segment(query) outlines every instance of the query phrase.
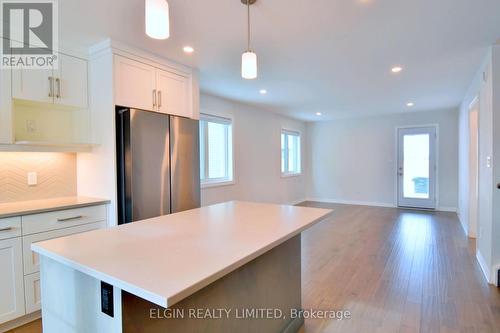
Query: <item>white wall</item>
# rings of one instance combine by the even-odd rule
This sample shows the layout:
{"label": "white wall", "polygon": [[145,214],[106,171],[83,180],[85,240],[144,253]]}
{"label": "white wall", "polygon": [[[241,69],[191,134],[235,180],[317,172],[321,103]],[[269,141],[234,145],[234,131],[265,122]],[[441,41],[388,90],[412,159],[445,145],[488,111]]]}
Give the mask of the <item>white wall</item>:
{"label": "white wall", "polygon": [[419,112],[372,117],[354,118],[325,122],[309,123],[307,128],[309,161],[308,188],[308,198],[316,200],[359,203],[372,205],[395,206],[397,189],[396,184],[396,126],[413,126],[435,124],[439,124],[439,168],[438,181],[439,193],[438,197],[440,209],[453,210],[457,208],[457,166],[458,152],[457,141],[458,135],[457,130],[458,110],[443,110],[430,112]]}
{"label": "white wall", "polygon": [[[205,94],[201,94],[200,107],[200,112],[233,118],[233,138],[235,165],[235,184],[231,185],[207,188],[202,189],[202,206],[230,200],[242,200],[277,203],[294,203],[304,199],[306,191],[305,176],[282,178],[280,168],[281,163],[280,150],[280,134],[282,128],[299,131],[304,139],[306,127],[305,123],[285,117],[269,111]],[[302,156],[305,156],[304,142],[302,144]]]}
{"label": "white wall", "polygon": [[[496,270],[500,265],[500,191],[496,189],[496,185],[500,180],[500,156],[500,46],[494,46],[488,53],[484,62],[480,67],[464,99],[460,109],[459,132],[460,152],[459,193],[459,217],[466,228],[469,222],[468,216],[469,194],[469,168],[467,163],[469,156],[469,105],[477,95],[480,101],[479,120],[479,180],[478,184],[479,190],[477,250],[477,257],[485,275],[491,284],[496,282]],[[491,158],[491,167],[487,165],[488,157]]]}

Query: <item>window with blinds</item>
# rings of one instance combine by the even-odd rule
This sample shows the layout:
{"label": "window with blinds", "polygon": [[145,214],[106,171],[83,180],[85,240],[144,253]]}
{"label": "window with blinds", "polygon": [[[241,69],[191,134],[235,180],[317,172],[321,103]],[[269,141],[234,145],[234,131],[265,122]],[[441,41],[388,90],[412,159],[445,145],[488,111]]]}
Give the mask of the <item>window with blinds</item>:
{"label": "window with blinds", "polygon": [[297,175],[301,173],[301,142],[300,133],[298,132],[286,130],[281,130],[281,172],[283,176],[292,175]]}
{"label": "window with blinds", "polygon": [[233,181],[233,160],[232,137],[232,123],[231,119],[205,114],[201,114],[200,121],[200,176],[202,185],[217,184],[231,182]]}

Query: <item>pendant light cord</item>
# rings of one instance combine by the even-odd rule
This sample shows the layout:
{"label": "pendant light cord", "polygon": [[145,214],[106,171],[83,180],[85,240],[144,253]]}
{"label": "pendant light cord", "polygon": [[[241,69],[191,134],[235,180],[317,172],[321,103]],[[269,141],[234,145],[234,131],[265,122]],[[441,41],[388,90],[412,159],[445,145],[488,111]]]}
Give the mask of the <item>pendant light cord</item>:
{"label": "pendant light cord", "polygon": [[247,0],[247,50],[250,51],[250,0]]}

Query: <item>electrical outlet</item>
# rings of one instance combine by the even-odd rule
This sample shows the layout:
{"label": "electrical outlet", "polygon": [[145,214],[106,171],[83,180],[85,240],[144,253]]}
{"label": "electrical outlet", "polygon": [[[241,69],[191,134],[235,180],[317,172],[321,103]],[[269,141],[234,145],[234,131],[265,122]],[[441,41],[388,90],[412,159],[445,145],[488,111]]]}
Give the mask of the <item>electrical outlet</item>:
{"label": "electrical outlet", "polygon": [[37,173],[35,172],[28,172],[27,176],[27,180],[28,186],[36,186],[37,184]]}
{"label": "electrical outlet", "polygon": [[491,156],[487,156],[486,161],[486,166],[487,168],[491,168],[492,166],[492,160]]}
{"label": "electrical outlet", "polygon": [[37,131],[36,122],[35,120],[26,120],[26,129],[28,133],[35,133]]}

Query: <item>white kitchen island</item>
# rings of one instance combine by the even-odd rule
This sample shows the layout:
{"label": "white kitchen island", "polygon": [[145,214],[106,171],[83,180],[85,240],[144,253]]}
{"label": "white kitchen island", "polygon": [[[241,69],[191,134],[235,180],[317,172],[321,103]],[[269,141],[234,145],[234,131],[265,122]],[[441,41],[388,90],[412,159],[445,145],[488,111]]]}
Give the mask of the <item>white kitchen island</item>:
{"label": "white kitchen island", "polygon": [[[302,323],[301,318],[291,318],[290,312],[301,308],[300,269],[300,233],[326,217],[332,211],[323,209],[233,201],[115,227],[32,244],[32,249],[41,255],[42,312],[44,333],[71,332],[195,332],[199,331],[212,332],[236,331],[241,332],[266,332],[295,331]],[[104,307],[113,313],[103,314],[101,300],[102,285],[113,290]],[[271,309],[275,312],[262,313],[263,309]]]}

